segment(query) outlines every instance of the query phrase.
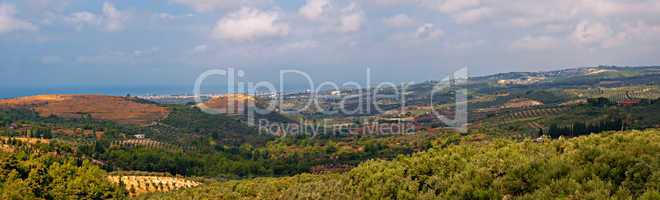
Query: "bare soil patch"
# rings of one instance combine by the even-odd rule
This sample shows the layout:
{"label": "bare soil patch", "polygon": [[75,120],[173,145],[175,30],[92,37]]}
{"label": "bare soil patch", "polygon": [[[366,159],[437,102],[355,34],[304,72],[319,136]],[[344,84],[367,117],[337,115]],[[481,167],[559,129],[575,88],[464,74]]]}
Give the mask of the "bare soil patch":
{"label": "bare soil patch", "polygon": [[168,109],[154,104],[145,104],[136,102],[124,97],[97,95],[40,95],[38,96],[22,97],[10,99],[0,99],[0,108],[8,108],[25,107],[32,108],[43,117],[47,117],[52,115],[65,118],[79,118],[89,116],[95,119],[112,121],[120,124],[141,125],[146,125],[165,118],[169,113]]}

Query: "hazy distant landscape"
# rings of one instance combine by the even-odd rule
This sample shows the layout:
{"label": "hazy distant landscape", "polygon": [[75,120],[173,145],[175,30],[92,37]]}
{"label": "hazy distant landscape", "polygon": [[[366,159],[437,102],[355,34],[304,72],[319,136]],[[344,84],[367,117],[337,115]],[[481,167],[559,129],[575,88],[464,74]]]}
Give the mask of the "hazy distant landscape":
{"label": "hazy distant landscape", "polygon": [[[92,95],[46,95],[0,99],[3,146],[4,194],[11,195],[9,188],[23,187],[37,197],[58,198],[77,186],[66,186],[62,194],[53,192],[56,182],[46,181],[37,186],[20,185],[38,177],[38,170],[60,170],[60,163],[80,168],[76,173],[91,173],[108,179],[86,179],[84,175],[66,177],[56,174],[45,175],[46,180],[96,181],[107,189],[79,188],[105,198],[135,197],[148,199],[213,198],[229,199],[240,198],[329,198],[338,199],[383,197],[390,198],[502,198],[508,197],[524,198],[573,196],[577,198],[617,196],[646,198],[656,196],[660,143],[653,138],[658,138],[660,103],[660,67],[598,67],[570,69],[559,71],[509,73],[470,78],[439,91],[431,91],[437,83],[450,84],[454,81],[429,81],[409,86],[410,91],[401,96],[387,96],[366,102],[337,99],[350,97],[356,90],[330,91],[326,94],[288,93],[254,96],[235,94],[212,96],[199,105],[191,97],[173,96],[146,97]],[[469,88],[467,99],[468,131],[462,133],[430,113],[438,112],[451,116],[456,112],[455,91],[459,88]],[[301,106],[311,99],[319,103],[323,109],[379,107],[369,112],[324,114],[316,108]],[[249,106],[263,107],[275,103],[278,111],[254,116],[260,125],[249,124]],[[225,109],[236,107],[235,113],[210,114],[204,111],[205,107]],[[632,160],[610,163],[607,159],[619,159],[618,154]],[[368,93],[386,93],[397,88],[382,88]],[[591,184],[600,184],[601,190],[590,190]],[[556,186],[557,181],[567,182],[568,186]],[[44,193],[35,193],[34,187],[43,188]],[[170,104],[150,101],[166,99]],[[269,126],[263,126],[260,121],[267,121]],[[287,128],[297,124],[297,129]],[[555,174],[541,173],[548,170]],[[33,166],[26,163],[42,163]]]}

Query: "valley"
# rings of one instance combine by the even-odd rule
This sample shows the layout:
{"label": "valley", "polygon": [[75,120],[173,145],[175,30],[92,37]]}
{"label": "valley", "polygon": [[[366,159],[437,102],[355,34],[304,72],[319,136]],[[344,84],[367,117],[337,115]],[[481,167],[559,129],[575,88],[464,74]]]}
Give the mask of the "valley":
{"label": "valley", "polygon": [[[464,81],[429,81],[409,86],[403,95],[391,95],[405,89],[394,87],[319,91],[319,94],[297,93],[270,95],[230,94],[209,98],[203,103],[163,104],[133,96],[77,95],[46,95],[0,99],[0,133],[2,145],[0,182],[7,184],[3,189],[3,195],[15,195],[6,190],[25,190],[39,198],[53,198],[74,194],[78,183],[95,182],[100,188],[87,188],[91,198],[179,199],[345,199],[362,198],[431,199],[457,197],[464,199],[534,199],[538,197],[599,198],[607,195],[640,198],[657,196],[658,171],[660,114],[660,67],[621,67],[601,66],[557,71],[509,73],[470,78]],[[462,102],[466,104],[467,132],[462,132],[439,118],[438,114],[453,118]],[[274,112],[250,114],[254,109],[262,109],[272,104],[276,104]],[[354,94],[374,95],[373,102],[354,98]],[[323,112],[343,108],[358,109],[357,113]],[[457,99],[455,90],[467,90],[465,100]],[[321,106],[302,109],[310,99]],[[265,127],[252,121],[282,125]],[[58,189],[60,181],[71,185]],[[65,176],[58,174],[62,170],[72,172]],[[447,86],[437,92],[438,85]],[[207,113],[208,108],[218,113]]]}

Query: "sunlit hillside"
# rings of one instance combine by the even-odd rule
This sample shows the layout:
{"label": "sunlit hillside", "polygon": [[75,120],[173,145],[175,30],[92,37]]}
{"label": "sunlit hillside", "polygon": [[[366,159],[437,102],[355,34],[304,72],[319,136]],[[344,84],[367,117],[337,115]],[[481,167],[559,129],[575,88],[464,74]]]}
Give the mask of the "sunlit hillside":
{"label": "sunlit hillside", "polygon": [[180,177],[163,176],[147,175],[111,175],[107,177],[109,178],[110,182],[124,187],[128,191],[131,196],[135,196],[146,193],[155,192],[166,192],[175,190],[183,188],[189,188],[198,186],[200,183]]}
{"label": "sunlit hillside", "polygon": [[100,120],[107,120],[122,124],[139,125],[146,125],[165,118],[169,112],[165,107],[152,104],[141,103],[129,98],[112,96],[96,95],[41,95],[39,96],[24,97],[9,99],[0,99],[0,108],[4,107],[15,108],[30,108],[35,110],[41,117],[56,116],[67,118],[82,118],[89,117]]}

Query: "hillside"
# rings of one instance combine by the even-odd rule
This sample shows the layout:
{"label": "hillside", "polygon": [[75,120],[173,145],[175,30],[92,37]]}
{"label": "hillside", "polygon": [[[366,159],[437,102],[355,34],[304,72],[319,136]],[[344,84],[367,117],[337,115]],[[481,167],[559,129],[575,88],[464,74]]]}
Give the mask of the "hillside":
{"label": "hillside", "polygon": [[64,118],[80,118],[89,117],[99,120],[106,120],[121,124],[134,125],[146,125],[165,118],[170,112],[165,108],[154,104],[140,103],[129,98],[113,96],[93,95],[41,95],[39,96],[22,97],[10,99],[0,99],[0,108],[32,108],[43,117],[47,117],[52,115]]}
{"label": "hillside", "polygon": [[[0,150],[28,159],[25,154],[43,155],[89,162],[111,174],[105,182],[114,183],[124,195],[158,199],[449,199],[537,199],[541,198],[598,199],[609,197],[620,199],[653,197],[658,187],[659,130],[612,133],[608,131],[660,128],[657,114],[660,110],[660,87],[657,67],[641,68],[599,67],[548,72],[510,73],[489,78],[472,78],[467,84],[457,83],[452,89],[468,88],[469,131],[461,136],[429,114],[433,109],[450,116],[454,113],[455,93],[448,88],[433,94],[433,102],[429,105],[430,91],[436,82],[427,82],[413,86],[403,98],[410,101],[405,111],[399,111],[396,98],[380,101],[389,111],[361,115],[325,114],[316,110],[247,115],[251,105],[264,109],[270,97],[232,94],[211,98],[203,104],[159,104],[138,98],[95,95],[44,95],[0,100]],[[301,130],[300,134],[272,135],[248,123],[253,119],[260,122],[266,119],[281,127],[267,127],[283,131]],[[323,107],[330,109],[341,107],[338,97],[352,93],[343,93],[318,99]],[[387,130],[398,117],[415,129],[402,133]],[[290,94],[281,103],[296,106],[308,101],[309,95]],[[368,133],[364,128],[372,128],[374,123],[379,124],[383,134]],[[204,107],[216,109],[221,113],[207,113]],[[21,179],[29,178],[29,174],[22,173]]]}
{"label": "hillside", "polygon": [[660,115],[656,114],[660,111],[660,99],[634,99],[617,101],[602,97],[596,98],[585,99],[581,102],[550,106],[539,106],[502,110],[487,117],[480,120],[475,120],[472,125],[473,131],[477,131],[491,133],[503,133],[511,135],[520,134],[530,137],[539,137],[542,132],[556,138],[560,135],[574,136],[610,130],[659,128]]}
{"label": "hillside", "polygon": [[[656,75],[660,74],[660,66],[636,67],[603,66],[599,66],[595,67],[574,68],[537,72],[510,72],[471,78],[471,80],[479,82],[480,81],[518,80],[536,77],[542,77],[544,78],[541,80],[552,81],[559,79],[574,79],[590,77],[609,78],[619,78],[632,77],[644,75]],[[516,83],[526,83],[524,82],[513,82]],[[504,81],[509,83],[511,81]]]}
{"label": "hillside", "polygon": [[219,182],[195,188],[168,193],[144,195],[140,199],[317,199],[321,198],[338,199],[535,199],[555,198],[566,199],[656,199],[660,197],[660,130],[618,132],[586,136],[569,139],[534,141],[529,140],[517,141],[506,139],[489,139],[477,135],[459,138],[450,136],[436,141],[434,147],[430,150],[410,156],[403,156],[391,161],[374,160],[366,162],[347,173],[340,174],[311,175],[307,174],[280,178],[261,178],[246,180]]}
{"label": "hillside", "polygon": [[[228,94],[224,95],[211,98],[205,102],[194,105],[198,108],[212,114],[223,114],[229,116],[237,116],[242,119],[246,120],[248,116],[248,109],[267,109],[270,103],[263,99],[257,98],[258,97],[242,94]],[[261,114],[253,110],[252,113],[256,119],[264,119],[273,122],[293,123],[295,121],[277,112],[272,112],[265,114]]]}
{"label": "hillside", "polygon": [[240,94],[229,94],[212,98],[207,101],[203,103],[197,104],[196,106],[202,109],[210,109],[216,112],[230,114],[243,114],[250,105],[254,105],[256,101],[256,98],[252,96]]}
{"label": "hillside", "polygon": [[171,191],[183,188],[187,188],[194,187],[200,185],[200,183],[194,181],[179,177],[158,176],[152,175],[111,175],[107,177],[110,182],[117,185],[123,185],[127,192],[128,191],[129,195],[134,196],[141,194],[152,192],[164,192]]}

